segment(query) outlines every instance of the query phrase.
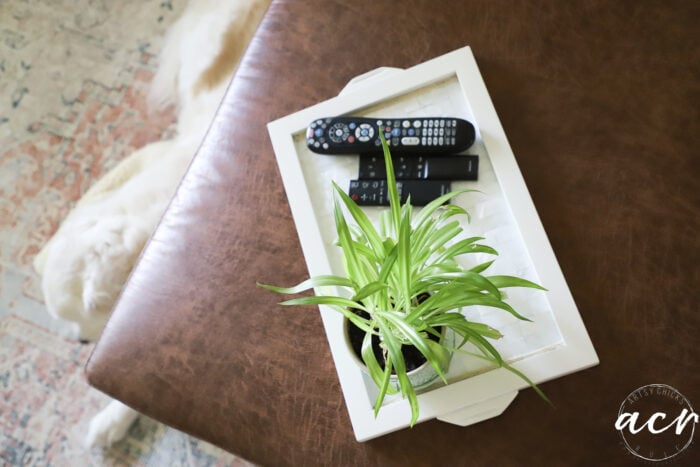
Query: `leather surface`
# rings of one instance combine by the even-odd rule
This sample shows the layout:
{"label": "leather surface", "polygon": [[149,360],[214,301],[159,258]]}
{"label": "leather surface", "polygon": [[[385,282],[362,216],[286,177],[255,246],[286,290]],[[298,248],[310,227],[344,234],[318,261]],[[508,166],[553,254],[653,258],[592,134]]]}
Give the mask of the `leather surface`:
{"label": "leather surface", "polygon": [[[636,388],[649,383],[669,384],[700,405],[697,343],[700,272],[700,172],[696,158],[700,140],[700,50],[697,45],[700,11],[697,2],[640,2],[382,1],[274,0],[243,60],[210,131],[125,290],[86,370],[91,384],[156,419],[217,444],[256,463],[267,465],[587,465],[638,464],[621,444],[613,425],[622,399]],[[354,439],[319,316],[314,309],[279,309],[280,296],[256,288],[255,280],[278,284],[296,284],[307,273],[265,125],[270,121],[336,95],[350,78],[379,66],[408,67],[466,45],[470,45],[555,252],[599,356],[600,366],[540,385],[558,408],[551,409],[530,390],[524,390],[502,416],[465,429],[432,421],[361,444]]]}

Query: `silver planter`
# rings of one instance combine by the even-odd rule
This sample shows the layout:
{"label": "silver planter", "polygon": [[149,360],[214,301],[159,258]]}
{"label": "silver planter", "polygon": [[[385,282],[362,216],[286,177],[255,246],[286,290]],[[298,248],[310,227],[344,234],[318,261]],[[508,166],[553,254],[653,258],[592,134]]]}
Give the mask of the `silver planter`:
{"label": "silver planter", "polygon": [[[437,371],[427,360],[423,364],[407,373],[408,379],[415,390],[423,389],[431,385],[439,376]],[[344,321],[344,332],[346,339],[348,350],[356,362],[365,373],[369,374],[366,364],[355,351],[350,341],[348,330],[352,323],[346,319]],[[440,348],[439,353],[439,366],[444,374],[448,371],[453,352],[444,348]],[[455,344],[455,333],[451,329],[443,327],[442,334],[440,341],[441,345],[450,349],[454,348]],[[392,374],[390,378],[390,383],[394,388],[399,389],[399,381],[397,376]]]}

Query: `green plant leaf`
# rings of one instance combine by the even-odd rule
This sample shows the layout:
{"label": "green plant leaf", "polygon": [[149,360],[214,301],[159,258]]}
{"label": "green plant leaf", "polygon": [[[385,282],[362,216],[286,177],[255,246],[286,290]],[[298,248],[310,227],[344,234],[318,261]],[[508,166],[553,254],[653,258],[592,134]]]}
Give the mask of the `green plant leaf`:
{"label": "green plant leaf", "polygon": [[507,303],[497,298],[487,295],[483,295],[479,297],[465,297],[458,302],[463,306],[477,305],[498,308],[502,309],[510,313],[518,319],[531,322],[531,320],[521,315]]}
{"label": "green plant leaf", "polygon": [[302,297],[288,300],[280,303],[280,305],[288,306],[303,305],[325,305],[341,307],[354,308],[360,310],[366,311],[366,308],[360,303],[342,297],[330,296],[311,296],[307,297]]}
{"label": "green plant leaf", "polygon": [[390,205],[391,217],[393,225],[393,231],[397,233],[400,223],[400,213],[401,205],[393,167],[392,157],[386,140],[382,131],[378,131],[381,140],[385,163]]}
{"label": "green plant leaf", "polygon": [[412,248],[415,264],[420,265],[426,263],[431,255],[443,248],[445,244],[454,238],[462,232],[462,228],[458,222],[454,221],[441,226],[435,225],[425,231],[421,239],[413,242]]}
{"label": "green plant leaf", "polygon": [[481,273],[487,269],[493,264],[495,260],[491,260],[486,262],[485,262],[478,265],[470,269],[471,272]]}
{"label": "green plant leaf", "polygon": [[470,251],[464,253],[485,253],[494,255],[498,255],[498,252],[494,249],[493,248],[486,245],[477,244],[473,244]]}
{"label": "green plant leaf", "polygon": [[334,216],[338,238],[338,242],[343,251],[343,258],[347,276],[355,279],[360,286],[368,281],[362,269],[359,265],[353,240],[339,204],[337,197],[334,197]]}
{"label": "green plant leaf", "polygon": [[381,281],[376,281],[368,284],[363,287],[353,296],[352,301],[360,302],[366,298],[374,294],[387,288],[387,284]]}
{"label": "green plant leaf", "polygon": [[404,359],[401,350],[401,344],[387,327],[387,323],[384,322],[382,318],[378,318],[377,321],[381,333],[384,338],[384,343],[388,352],[387,365],[390,361],[399,383],[400,391],[403,397],[408,400],[411,411],[411,419],[410,423],[412,427],[417,420],[419,415],[419,407],[416,393],[408,377]]}
{"label": "green plant leaf", "polygon": [[428,338],[421,335],[413,324],[410,324],[396,313],[378,312],[385,319],[393,325],[407,342],[421,352],[421,353],[436,371],[443,381],[447,380],[440,365],[442,361],[441,356],[436,355],[433,348],[429,343],[432,342]]}
{"label": "green plant leaf", "polygon": [[426,323],[434,327],[445,326],[453,329],[461,335],[465,334],[465,328],[475,332],[485,337],[493,339],[499,339],[504,336],[497,330],[484,323],[473,322],[466,319],[466,317],[460,313],[454,312],[452,313],[447,313],[435,316],[431,319],[427,319]]}
{"label": "green plant leaf", "polygon": [[306,291],[314,287],[333,286],[337,286],[351,288],[355,287],[349,279],[343,277],[332,275],[320,275],[306,280],[292,287],[287,288],[264,284],[257,282],[256,284],[261,287],[274,292],[284,294],[295,294]]}
{"label": "green plant leaf", "polygon": [[382,282],[386,282],[398,257],[398,249],[395,244],[388,250],[389,252],[380,267],[380,274],[378,280]]}
{"label": "green plant leaf", "polygon": [[462,329],[468,334],[474,344],[486,355],[490,355],[493,359],[497,365],[502,366],[504,362],[500,354],[496,348],[490,343],[479,333],[467,327]]}
{"label": "green plant leaf", "polygon": [[513,373],[518,376],[526,382],[540,397],[552,407],[554,407],[554,405],[550,399],[546,395],[534,382],[523,373],[510,365],[504,361],[502,363],[502,367]]}
{"label": "green plant leaf", "polygon": [[[457,190],[449,192],[437,198],[429,203],[421,210],[416,219],[416,228],[418,228],[426,222],[433,214],[436,210],[453,198],[467,192],[475,192],[479,190],[462,189],[464,190]],[[464,210],[463,211],[468,215],[468,211]]]}
{"label": "green plant leaf", "polygon": [[382,369],[374,354],[372,346],[372,333],[366,333],[364,337],[361,349],[361,353],[362,359],[366,366],[371,377],[379,389],[378,404],[374,410],[378,410],[387,394],[395,394],[396,390],[390,386],[390,372],[388,373]]}
{"label": "green plant leaf", "polygon": [[540,290],[546,291],[547,289],[538,284],[527,280],[513,276],[499,275],[486,277],[486,278],[498,288],[517,287],[523,287],[532,288]]}
{"label": "green plant leaf", "polygon": [[[386,348],[388,355],[391,359],[394,370],[398,377],[401,372],[406,373],[405,361],[404,360],[401,351],[401,344],[385,321],[383,315],[375,315],[376,319],[376,323],[380,334],[383,338],[382,343]],[[405,388],[401,388],[402,394]]]}
{"label": "green plant leaf", "polygon": [[359,315],[355,312],[345,307],[339,308],[338,309],[351,323],[366,334],[376,334],[373,325],[371,321]]}
{"label": "green plant leaf", "polygon": [[411,225],[411,211],[409,208],[403,215],[399,226],[397,248],[398,252],[397,263],[399,275],[399,284],[401,288],[400,297],[402,297],[402,307],[406,312],[410,311],[411,303],[411,247],[410,243]]}
{"label": "green plant leaf", "polygon": [[446,259],[455,257],[463,254],[470,253],[474,252],[474,244],[476,241],[483,240],[483,237],[472,237],[465,239],[461,240],[449,246],[440,256],[436,261],[438,263],[442,262]]}
{"label": "green plant leaf", "polygon": [[333,181],[333,185],[337,194],[341,199],[351,215],[366,238],[377,256],[381,256],[384,251],[384,246],[379,235],[371,222],[367,216],[351,198]]}
{"label": "green plant leaf", "polygon": [[404,394],[408,401],[411,411],[410,427],[413,427],[417,421],[419,416],[419,405],[416,392],[411,383],[406,372],[405,371],[401,373],[397,372],[397,376],[399,380],[399,384],[403,390],[405,387]]}

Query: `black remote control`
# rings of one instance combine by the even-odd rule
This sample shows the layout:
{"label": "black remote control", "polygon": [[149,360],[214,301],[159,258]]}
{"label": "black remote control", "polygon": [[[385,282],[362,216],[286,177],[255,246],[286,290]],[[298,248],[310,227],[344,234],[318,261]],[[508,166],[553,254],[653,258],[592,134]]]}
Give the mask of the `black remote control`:
{"label": "black remote control", "polygon": [[453,153],[469,148],[474,142],[475,130],[472,124],[466,120],[455,118],[392,118],[335,117],[314,120],[307,128],[306,137],[308,149],[321,154],[336,154],[383,153],[379,133],[383,133],[390,147],[404,153],[438,154]]}
{"label": "black remote control", "polygon": [[[405,203],[410,194],[411,200],[411,204],[415,206],[424,206],[435,199],[449,192],[450,190],[450,181],[416,180],[396,181],[401,203]],[[385,206],[389,205],[388,185],[387,180],[351,180],[348,194],[358,205],[369,206]]]}
{"label": "black remote control", "polygon": [[[425,156],[397,156],[392,154],[393,165],[396,179],[409,180],[478,180],[478,166],[479,158],[475,155]],[[387,179],[384,157],[379,155],[360,155],[360,161],[358,178],[366,180]]]}

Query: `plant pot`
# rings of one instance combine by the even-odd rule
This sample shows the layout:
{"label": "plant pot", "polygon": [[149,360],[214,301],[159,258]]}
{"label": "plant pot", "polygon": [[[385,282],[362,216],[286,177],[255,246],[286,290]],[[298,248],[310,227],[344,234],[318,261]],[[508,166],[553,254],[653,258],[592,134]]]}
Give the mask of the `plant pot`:
{"label": "plant pot", "polygon": [[[411,384],[415,390],[427,387],[437,379],[439,375],[435,369],[415,347],[404,345],[402,349],[407,369],[407,375]],[[364,372],[370,374],[361,356],[361,347],[364,336],[364,332],[347,319],[344,319],[344,331],[349,350],[354,359]],[[455,342],[455,333],[450,329],[444,327],[439,330],[441,336],[439,343],[449,348],[454,348]],[[453,352],[441,349],[439,365],[444,374],[448,369]],[[383,369],[384,362],[378,336],[372,336],[372,345],[376,358]],[[398,390],[398,377],[392,373],[389,383]],[[438,339],[431,335],[431,339],[438,342]]]}

